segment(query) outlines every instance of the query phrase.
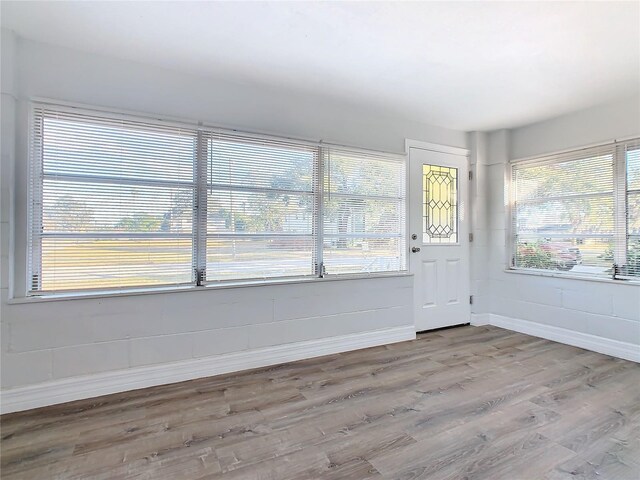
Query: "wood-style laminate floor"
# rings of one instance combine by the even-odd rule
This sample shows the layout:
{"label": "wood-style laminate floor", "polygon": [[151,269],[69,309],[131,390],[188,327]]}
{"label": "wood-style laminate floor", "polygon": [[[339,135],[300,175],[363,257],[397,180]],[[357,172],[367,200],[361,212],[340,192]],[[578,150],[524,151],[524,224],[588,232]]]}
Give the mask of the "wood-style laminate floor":
{"label": "wood-style laminate floor", "polygon": [[422,334],[417,340],[260,369],[85,400],[2,417],[1,477],[6,480],[68,478],[115,479],[316,479],[550,479],[640,479],[640,365],[580,349],[492,327],[465,327]]}

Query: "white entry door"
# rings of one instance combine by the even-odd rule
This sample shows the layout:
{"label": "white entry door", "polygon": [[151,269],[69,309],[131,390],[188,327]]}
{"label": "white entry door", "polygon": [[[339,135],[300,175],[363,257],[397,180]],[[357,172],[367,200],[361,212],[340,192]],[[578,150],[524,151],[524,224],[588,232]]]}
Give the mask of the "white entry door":
{"label": "white entry door", "polygon": [[410,147],[409,152],[410,173],[409,178],[409,267],[414,276],[415,331],[420,331],[467,323],[470,319],[469,236],[469,195],[468,156]]}

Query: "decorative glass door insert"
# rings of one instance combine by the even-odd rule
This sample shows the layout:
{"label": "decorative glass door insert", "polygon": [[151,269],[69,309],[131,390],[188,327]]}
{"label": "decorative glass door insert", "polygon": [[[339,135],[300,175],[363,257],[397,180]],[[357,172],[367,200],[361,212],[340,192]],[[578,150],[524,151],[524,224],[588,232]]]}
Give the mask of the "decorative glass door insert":
{"label": "decorative glass door insert", "polygon": [[424,164],[423,169],[423,244],[458,244],[458,168]]}

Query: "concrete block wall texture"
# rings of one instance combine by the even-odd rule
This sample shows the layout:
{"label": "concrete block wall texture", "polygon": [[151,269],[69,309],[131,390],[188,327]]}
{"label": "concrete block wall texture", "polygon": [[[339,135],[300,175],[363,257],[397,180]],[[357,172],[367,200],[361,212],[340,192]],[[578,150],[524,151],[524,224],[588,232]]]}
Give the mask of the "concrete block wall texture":
{"label": "concrete block wall texture", "polygon": [[321,282],[131,296],[4,305],[3,321],[9,328],[7,348],[2,352],[2,379],[4,388],[134,367],[159,364],[324,338],[412,325],[412,278],[407,276]]}
{"label": "concrete block wall texture", "polygon": [[473,297],[473,303],[471,307],[472,314],[483,315],[490,313],[490,300],[489,277],[487,267],[487,257],[489,250],[490,240],[488,220],[490,215],[489,208],[489,177],[488,134],[483,132],[471,132],[469,142],[471,151],[470,162],[470,169],[473,175],[470,188],[470,199],[472,212],[471,219],[471,230],[473,234],[473,240],[470,245],[470,254],[471,293]]}
{"label": "concrete block wall texture", "polygon": [[[640,287],[520,275],[506,273],[505,166],[512,159],[639,133],[638,116],[628,100],[527,127],[487,133],[454,131],[399,119],[318,98],[257,86],[237,85],[19,39],[2,30],[2,179],[0,311],[2,390],[85,376],[212,356],[298,342],[413,325],[411,276],[267,286],[21,304],[8,303],[13,285],[25,285],[26,203],[26,186],[28,101],[34,97],[191,120],[200,120],[222,126],[340,143],[366,148],[401,152],[406,138],[472,149],[471,165],[474,176],[471,193],[474,240],[471,255],[471,288],[475,298],[472,313],[504,315],[616,339],[640,342]],[[562,135],[563,128],[573,135]]]}
{"label": "concrete block wall texture", "polygon": [[497,315],[557,327],[606,339],[640,345],[640,285],[559,278],[553,278],[504,272],[507,265],[507,200],[505,192],[507,163],[511,160],[540,155],[640,135],[640,98],[631,98],[512,130],[492,132],[489,136],[489,237],[490,313]]}
{"label": "concrete block wall texture", "polygon": [[[220,126],[339,143],[364,148],[402,152],[406,138],[467,148],[466,133],[388,117],[384,112],[364,110],[326,99],[265,87],[235,84],[131,62],[93,55],[16,38],[11,31],[2,30],[2,86],[2,270],[0,324],[2,331],[2,390],[50,381],[189,360],[300,342],[412,326],[412,281],[409,276],[218,289],[199,291],[20,304],[9,303],[11,285],[25,285],[27,188],[12,188],[27,183],[28,101],[37,98],[193,121],[201,121]],[[14,258],[18,259],[16,272],[11,274],[5,265]]]}

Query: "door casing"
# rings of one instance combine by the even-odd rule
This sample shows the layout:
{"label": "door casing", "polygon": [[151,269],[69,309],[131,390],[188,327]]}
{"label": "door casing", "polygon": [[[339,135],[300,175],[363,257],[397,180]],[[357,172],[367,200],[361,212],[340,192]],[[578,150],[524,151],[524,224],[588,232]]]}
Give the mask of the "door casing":
{"label": "door casing", "polygon": [[[470,255],[469,234],[471,230],[470,185],[468,174],[470,168],[469,159],[469,150],[461,148],[410,140],[406,140],[407,162],[407,257],[407,265],[409,270],[414,276],[414,323],[416,331],[420,331],[466,323],[470,321],[471,309],[469,304],[470,296]],[[460,301],[465,303],[459,306],[454,315],[444,315],[450,318],[434,319],[425,322],[421,293],[417,290],[424,284],[423,271],[417,271],[415,255],[422,255],[423,251],[418,254],[412,253],[411,247],[448,249],[454,246],[437,246],[422,243],[422,228],[416,229],[416,210],[421,208],[422,203],[417,201],[422,195],[422,186],[417,193],[418,180],[412,177],[411,172],[415,169],[411,154],[412,149],[455,156],[464,167],[459,173],[458,188],[461,196],[465,197],[464,217],[463,227],[459,232],[459,241],[456,247],[465,249],[463,270],[465,272],[462,279],[464,283],[461,287],[461,296]],[[418,240],[412,240],[411,234],[418,234]]]}

